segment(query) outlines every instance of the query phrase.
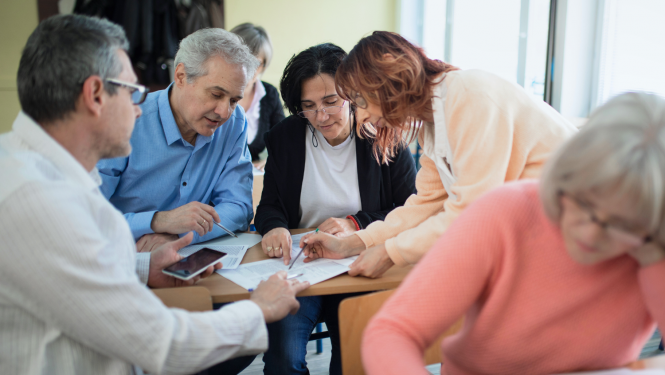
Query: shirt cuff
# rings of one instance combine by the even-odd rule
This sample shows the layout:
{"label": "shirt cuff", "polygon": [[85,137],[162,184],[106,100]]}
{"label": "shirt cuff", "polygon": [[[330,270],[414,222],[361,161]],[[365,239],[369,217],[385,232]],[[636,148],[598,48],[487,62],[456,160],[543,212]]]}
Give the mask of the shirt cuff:
{"label": "shirt cuff", "polygon": [[365,245],[366,249],[371,247],[375,244],[371,236],[367,231],[368,230],[360,230],[355,233],[363,242]]}
{"label": "shirt cuff", "polygon": [[150,259],[151,253],[149,252],[136,253],[136,272],[141,282],[145,285],[147,285],[149,273],[150,263]]}
{"label": "shirt cuff", "polygon": [[238,317],[237,323],[243,326],[243,331],[245,335],[242,341],[242,350],[237,354],[242,355],[256,354],[261,352],[265,352],[268,348],[268,335],[266,323],[262,311],[257,304],[248,300],[236,302],[225,306],[220,310],[225,310],[225,312],[233,314],[233,316]]}
{"label": "shirt cuff", "polygon": [[151,234],[155,232],[151,229],[151,224],[154,216],[157,211],[148,211],[146,212],[134,213],[131,218],[128,219],[129,225],[135,240],[136,241],[142,236],[146,234]]}
{"label": "shirt cuff", "polygon": [[404,267],[410,264],[403,258],[403,257],[400,253],[395,244],[393,239],[388,239],[384,245],[386,249],[387,253],[393,262],[400,267]]}

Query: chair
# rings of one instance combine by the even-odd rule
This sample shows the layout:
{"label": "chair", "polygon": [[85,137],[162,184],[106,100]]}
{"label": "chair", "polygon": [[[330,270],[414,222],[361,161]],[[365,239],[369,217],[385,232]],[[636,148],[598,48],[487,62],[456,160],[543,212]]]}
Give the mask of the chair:
{"label": "chair", "polygon": [[[369,321],[378,311],[386,300],[393,294],[394,290],[389,290],[346,299],[340,304],[339,311],[339,323],[343,374],[348,375],[361,375],[365,374],[361,359],[360,351],[362,334]],[[460,330],[464,319],[460,319],[451,327],[439,337],[431,347],[427,349],[424,358],[427,365],[442,362],[441,357],[441,342],[444,337],[452,335]]]}
{"label": "chair", "polygon": [[207,288],[199,286],[193,286],[189,287],[152,289],[152,292],[168,307],[179,308],[191,311],[208,311],[212,310],[212,300],[210,292]]}

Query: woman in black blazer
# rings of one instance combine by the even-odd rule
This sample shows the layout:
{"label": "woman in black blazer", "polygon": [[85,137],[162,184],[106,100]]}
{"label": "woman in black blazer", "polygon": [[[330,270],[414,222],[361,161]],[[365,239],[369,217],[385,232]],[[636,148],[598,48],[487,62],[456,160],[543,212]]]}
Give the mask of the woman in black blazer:
{"label": "woman in black blazer", "polygon": [[[416,168],[412,157],[406,145],[388,164],[379,164],[373,154],[372,141],[356,135],[353,108],[337,95],[334,82],[335,73],[346,53],[334,44],[322,44],[310,48],[293,57],[285,69],[280,88],[285,105],[292,114],[264,135],[268,154],[262,195],[255,218],[256,229],[263,235],[262,246],[265,253],[272,257],[283,257],[285,265],[290,262],[291,238],[288,229],[317,227],[322,231],[341,236],[350,235],[377,220],[382,220],[395,207],[403,205],[409,196],[416,193],[415,184]],[[264,354],[265,374],[306,374],[306,345],[313,328],[321,317],[326,322],[333,347],[329,374],[341,374],[341,363],[337,317],[338,304],[349,294],[298,298],[301,306],[297,313],[278,322],[269,324],[269,350]]]}
{"label": "woman in black blazer", "polygon": [[263,169],[265,162],[260,160],[259,154],[265,149],[264,134],[285,118],[278,90],[269,83],[259,80],[263,73],[271,61],[273,48],[269,36],[263,27],[254,25],[250,23],[244,23],[234,27],[231,31],[240,37],[251,50],[253,55],[262,62],[251,81],[247,84],[243,98],[239,103],[246,112],[248,124],[248,146],[252,159],[253,164],[259,169]]}

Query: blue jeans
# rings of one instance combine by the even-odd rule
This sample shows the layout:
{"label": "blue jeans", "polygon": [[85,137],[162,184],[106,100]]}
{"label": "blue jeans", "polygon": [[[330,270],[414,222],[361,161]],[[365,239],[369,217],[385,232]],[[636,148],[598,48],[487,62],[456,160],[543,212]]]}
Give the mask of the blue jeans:
{"label": "blue jeans", "polygon": [[256,356],[257,355],[250,355],[248,356],[238,357],[222,362],[196,374],[197,375],[237,375],[246,368],[252,363]]}
{"label": "blue jeans", "polygon": [[267,325],[269,338],[269,347],[263,358],[264,364],[264,375],[283,375],[309,374],[305,358],[306,354],[306,347],[311,333],[319,320],[325,321],[330,336],[332,347],[332,353],[329,371],[330,375],[342,375],[338,317],[338,307],[343,299],[365,293],[355,293],[323,296],[305,297],[297,298],[301,307],[295,315],[290,315],[279,321]]}

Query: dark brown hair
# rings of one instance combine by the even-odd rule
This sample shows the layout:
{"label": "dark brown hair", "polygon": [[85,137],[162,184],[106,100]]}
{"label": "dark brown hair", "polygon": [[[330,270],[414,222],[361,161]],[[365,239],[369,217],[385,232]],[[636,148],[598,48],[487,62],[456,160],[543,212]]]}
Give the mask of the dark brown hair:
{"label": "dark brown hair", "polygon": [[[433,121],[433,111],[431,103],[433,86],[439,83],[438,76],[442,73],[459,69],[441,61],[428,58],[422,49],[412,44],[398,34],[384,31],[375,31],[371,35],[361,39],[342,62],[335,77],[337,92],[343,98],[353,102],[355,93],[361,93],[367,100],[380,105],[384,118],[393,128],[376,128],[371,124],[364,124],[358,127],[358,135],[377,139],[374,143],[374,155],[380,162],[385,163],[395,155],[396,149],[405,142],[404,132],[411,134],[407,138],[410,143],[415,137],[420,124],[424,121]],[[384,57],[387,53],[392,57]]]}

